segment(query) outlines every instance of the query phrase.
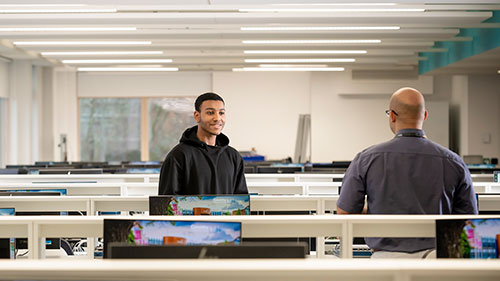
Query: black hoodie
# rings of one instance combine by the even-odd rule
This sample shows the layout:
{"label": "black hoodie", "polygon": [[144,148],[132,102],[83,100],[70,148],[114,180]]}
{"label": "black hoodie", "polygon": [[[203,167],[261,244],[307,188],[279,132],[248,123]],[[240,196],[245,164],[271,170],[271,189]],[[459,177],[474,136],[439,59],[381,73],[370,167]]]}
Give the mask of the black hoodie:
{"label": "black hoodie", "polygon": [[239,153],[233,148],[229,146],[229,139],[222,133],[216,137],[216,146],[210,146],[198,139],[196,133],[199,126],[195,126],[186,130],[183,134],[178,145],[171,150],[166,157],[160,172],[159,191],[159,195],[197,195],[220,194],[248,194],[246,182],[244,175],[244,163]]}

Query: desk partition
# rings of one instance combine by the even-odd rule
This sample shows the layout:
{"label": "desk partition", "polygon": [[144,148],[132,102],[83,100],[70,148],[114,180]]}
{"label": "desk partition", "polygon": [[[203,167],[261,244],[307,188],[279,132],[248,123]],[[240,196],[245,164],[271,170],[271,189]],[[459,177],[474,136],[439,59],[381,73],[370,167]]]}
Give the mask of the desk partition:
{"label": "desk partition", "polygon": [[[242,238],[300,237],[316,237],[320,238],[332,236],[341,238],[341,258],[352,258],[352,237],[435,237],[435,219],[452,219],[467,218],[471,216],[447,215],[320,215],[312,216],[294,215],[282,216],[277,216],[185,216],[179,217],[173,216],[169,217],[170,220],[223,221],[242,222]],[[89,249],[94,249],[94,238],[103,237],[103,221],[106,216],[61,216],[57,217],[0,217],[0,230],[8,229],[12,225],[14,230],[0,232],[0,239],[15,236],[23,236],[28,237],[31,258],[44,258],[45,248],[41,241],[46,237],[88,237]],[[165,217],[145,216],[133,216],[137,219],[165,219]],[[324,257],[324,243],[317,247],[317,253],[319,257]],[[475,218],[491,218],[496,216],[481,215]],[[111,216],[107,218],[117,219],[117,216]]]}

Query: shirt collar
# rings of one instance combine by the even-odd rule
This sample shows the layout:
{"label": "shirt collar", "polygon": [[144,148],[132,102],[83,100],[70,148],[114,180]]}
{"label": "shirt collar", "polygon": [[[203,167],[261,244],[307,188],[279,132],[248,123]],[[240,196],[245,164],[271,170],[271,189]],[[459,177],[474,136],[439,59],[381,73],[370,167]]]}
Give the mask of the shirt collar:
{"label": "shirt collar", "polygon": [[413,129],[410,128],[406,129],[402,129],[398,131],[395,135],[395,137],[425,137],[425,133],[423,130],[417,129]]}

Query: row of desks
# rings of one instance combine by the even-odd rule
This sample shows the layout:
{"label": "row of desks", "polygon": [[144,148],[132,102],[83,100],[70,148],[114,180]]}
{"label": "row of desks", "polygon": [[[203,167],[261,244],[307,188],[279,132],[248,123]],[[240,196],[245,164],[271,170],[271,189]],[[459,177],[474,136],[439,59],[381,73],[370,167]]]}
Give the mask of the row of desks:
{"label": "row of desks", "polygon": [[[158,183],[130,183],[126,182],[120,183],[63,183],[59,182],[47,183],[12,183],[0,182],[0,189],[4,190],[17,189],[66,189],[68,195],[119,195],[123,196],[144,195],[158,195]],[[270,195],[338,195],[341,182],[248,182],[247,185],[250,194]],[[500,193],[500,183],[486,182],[474,182],[474,188],[477,193]]]}
{"label": "row of desks", "polygon": [[[242,223],[242,238],[296,237],[317,237],[317,253],[320,257],[324,256],[324,237],[339,237],[341,242],[341,258],[352,258],[352,237],[435,237],[435,220],[442,219],[472,218],[471,216],[445,215],[317,215],[313,216],[295,215],[277,216],[159,216],[134,216],[130,217],[118,216],[46,216],[12,217],[8,216],[0,217],[0,237],[4,238],[13,237],[28,237],[29,258],[45,258],[45,245],[42,239],[49,237],[87,237],[88,249],[94,249],[94,239],[103,236],[103,221],[107,218],[118,219],[169,220],[200,221],[229,221]],[[495,216],[480,215],[473,218],[490,218]],[[93,257],[91,250],[88,257]]]}
{"label": "row of desks", "polygon": [[[149,211],[149,196],[38,196],[34,197],[28,196],[14,196],[12,197],[0,197],[0,208],[14,208],[18,211],[26,212],[45,211],[75,211],[86,212],[87,216],[95,215],[101,212],[137,211],[144,212]],[[339,195],[323,196],[309,196],[286,195],[282,196],[251,196],[250,210],[258,212],[275,211],[312,211],[318,214],[324,214],[336,210],[336,203],[338,199]],[[479,200],[479,211],[500,211],[500,195],[492,195],[482,194],[478,196]]]}

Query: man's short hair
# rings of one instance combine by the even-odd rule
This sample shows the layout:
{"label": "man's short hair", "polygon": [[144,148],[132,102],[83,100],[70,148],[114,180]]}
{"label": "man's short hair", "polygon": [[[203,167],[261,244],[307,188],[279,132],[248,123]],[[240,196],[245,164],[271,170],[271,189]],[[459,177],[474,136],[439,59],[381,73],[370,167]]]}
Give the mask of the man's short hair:
{"label": "man's short hair", "polygon": [[206,93],[205,93],[197,97],[196,101],[195,102],[195,110],[199,112],[200,112],[200,109],[201,105],[204,101],[211,100],[216,100],[221,101],[225,104],[223,99],[217,94],[210,92]]}

